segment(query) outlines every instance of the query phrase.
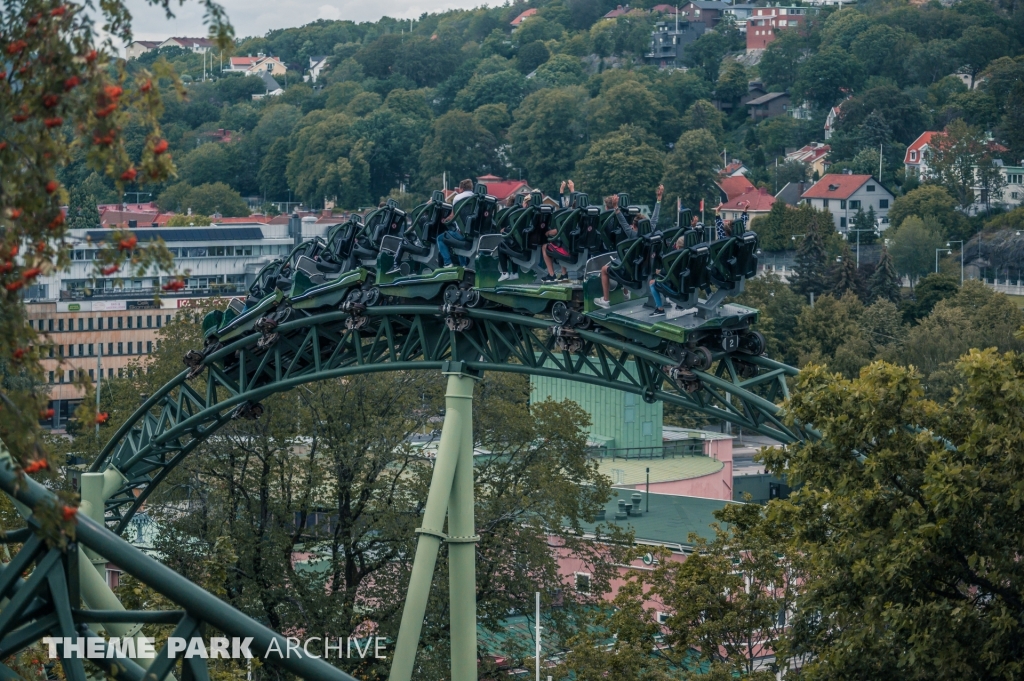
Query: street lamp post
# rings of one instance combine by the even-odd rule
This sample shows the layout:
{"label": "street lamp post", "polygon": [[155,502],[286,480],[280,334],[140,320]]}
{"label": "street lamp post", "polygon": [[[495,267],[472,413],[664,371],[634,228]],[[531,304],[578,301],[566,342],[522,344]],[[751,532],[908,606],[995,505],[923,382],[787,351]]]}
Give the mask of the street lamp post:
{"label": "street lamp post", "polygon": [[873,232],[877,231],[873,228],[869,229],[848,229],[846,234],[844,234],[844,238],[848,238],[848,232],[857,232],[856,251],[856,264],[859,269],[859,252],[860,238],[859,236],[860,232],[868,231]]}
{"label": "street lamp post", "polygon": [[964,243],[963,239],[958,241],[951,241],[947,242],[946,246],[950,247],[952,243],[956,243],[960,244],[961,260],[961,287],[964,282]]}
{"label": "street lamp post", "polygon": [[938,262],[939,252],[948,252],[952,253],[952,250],[948,248],[939,248],[935,250],[935,273],[938,273]]}

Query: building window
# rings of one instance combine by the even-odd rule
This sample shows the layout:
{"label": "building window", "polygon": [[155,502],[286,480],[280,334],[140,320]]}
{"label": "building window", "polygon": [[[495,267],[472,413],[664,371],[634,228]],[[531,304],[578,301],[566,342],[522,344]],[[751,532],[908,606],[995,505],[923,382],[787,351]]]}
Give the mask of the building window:
{"label": "building window", "polygon": [[54,329],[54,320],[49,318],[48,323],[48,331],[53,333]]}
{"label": "building window", "polygon": [[161,315],[157,315],[156,318],[156,326],[158,329],[161,328],[162,324],[161,325],[162,319]]}
{"label": "building window", "polygon": [[123,352],[123,343],[118,341],[117,346],[117,354],[122,356]]}
{"label": "building window", "polygon": [[657,622],[660,624],[665,624],[668,620],[670,616],[669,613],[663,612],[657,612]]}
{"label": "building window", "polygon": [[84,353],[84,348],[85,350],[84,344],[79,344],[78,347],[78,352],[79,356],[85,356]]}
{"label": "building window", "polygon": [[53,359],[54,355],[54,346],[50,345],[48,349],[48,357]]}
{"label": "building window", "polygon": [[847,225],[847,221],[846,217],[841,217],[840,220],[840,227],[844,229]]}
{"label": "building window", "polygon": [[133,328],[133,324],[132,317],[128,315],[127,320],[127,326],[128,330]]}
{"label": "building window", "polygon": [[119,329],[123,329],[123,321],[124,321],[123,317],[118,316],[117,321],[117,328]]}
{"label": "building window", "polygon": [[148,328],[152,328],[153,324],[153,317],[150,315],[146,317],[146,327]]}
{"label": "building window", "polygon": [[169,314],[168,313],[165,317],[165,323],[168,324],[171,322],[171,315]]}
{"label": "building window", "polygon": [[69,357],[74,357],[74,345],[72,344],[68,346]]}
{"label": "building window", "polygon": [[869,192],[874,192],[875,190],[875,185],[872,185],[870,184],[866,186],[866,191]]}
{"label": "building window", "polygon": [[78,318],[78,330],[83,332],[84,328],[84,319],[82,318]]}
{"label": "building window", "polygon": [[575,575],[575,587],[577,592],[585,594],[589,594],[591,589],[591,575],[588,573],[577,572]]}
{"label": "building window", "polygon": [[1024,174],[1008,174],[1007,176],[1009,184],[1013,184],[1017,185],[1024,184]]}
{"label": "building window", "polygon": [[91,382],[95,382],[95,373],[93,369],[89,369],[89,377]]}
{"label": "building window", "polygon": [[137,328],[141,329],[142,328],[143,328],[142,324],[143,318],[141,315],[137,317]]}
{"label": "building window", "polygon": [[889,203],[888,199],[880,199],[879,202],[879,208],[882,209],[888,209],[889,205]]}
{"label": "building window", "polygon": [[94,329],[94,319],[89,317],[88,322],[88,330],[91,331]]}
{"label": "building window", "polygon": [[847,203],[846,200],[840,200],[840,209],[844,209],[844,211],[847,207]]}
{"label": "building window", "polygon": [[153,350],[153,342],[151,341],[147,341],[146,350],[146,354],[151,354]]}
{"label": "building window", "polygon": [[824,209],[829,207],[829,200],[827,199],[822,199],[822,208]]}
{"label": "building window", "polygon": [[94,345],[89,343],[88,348],[88,356],[94,356]]}
{"label": "building window", "polygon": [[108,378],[113,378],[114,374],[114,369],[112,368],[108,368]]}
{"label": "building window", "polygon": [[128,342],[127,347],[127,354],[129,355],[133,354],[133,342]]}
{"label": "building window", "polygon": [[52,384],[54,383],[55,373],[54,371],[49,371],[49,383]]}
{"label": "building window", "polygon": [[62,319],[58,320],[58,330],[61,332],[65,331],[64,330],[64,321],[65,320]]}
{"label": "building window", "polygon": [[117,374],[118,378],[122,378],[123,376],[123,368],[118,368],[117,370]]}
{"label": "building window", "polygon": [[68,373],[68,382],[73,383],[74,381],[74,370],[69,370]]}
{"label": "building window", "polygon": [[849,206],[851,210],[860,210],[861,206],[861,201],[859,200],[852,200],[849,202]]}
{"label": "building window", "polygon": [[910,159],[912,162],[917,160],[917,152],[915,151],[911,151],[910,154]]}
{"label": "building window", "polygon": [[108,357],[114,354],[113,349],[113,343],[108,343],[107,353]]}

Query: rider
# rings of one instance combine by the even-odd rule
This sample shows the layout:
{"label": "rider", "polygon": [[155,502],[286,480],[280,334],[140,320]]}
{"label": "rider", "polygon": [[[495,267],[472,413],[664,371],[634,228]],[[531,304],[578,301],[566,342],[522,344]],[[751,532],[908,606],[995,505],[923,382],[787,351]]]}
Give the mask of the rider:
{"label": "rider", "polygon": [[[639,214],[635,217],[631,226],[622,214],[615,196],[614,207],[617,220],[626,238],[632,238],[638,234],[638,225],[643,216]],[[594,300],[595,304],[599,307],[606,308],[610,307],[610,281],[609,268],[612,263],[607,263],[602,267],[600,272],[603,296]],[[657,226],[660,212],[660,203],[664,190],[663,184],[656,189],[656,203],[650,219],[651,224]],[[605,205],[609,205],[608,198]]]}
{"label": "rider", "polygon": [[[540,281],[547,282],[555,281],[560,278],[555,276],[553,255],[567,257],[571,255],[563,245],[553,242],[548,242],[542,250],[542,255],[549,274]],[[572,180],[561,182],[560,193],[560,207],[565,208],[571,207],[572,200],[571,196],[574,191],[574,184]],[[557,228],[546,231],[546,237],[551,238],[558,234]],[[567,279],[568,275],[567,269],[563,266],[561,270],[561,279]],[[568,187],[569,194],[565,194]]]}
{"label": "rider", "polygon": [[[466,237],[462,235],[454,221],[456,213],[453,209],[452,213],[445,221],[448,226],[445,232],[437,236],[438,251],[445,267],[452,267],[451,249],[463,246],[466,241]],[[453,207],[459,202],[473,196],[473,180],[464,178],[458,185],[459,192],[452,198],[451,203]],[[460,255],[461,265],[466,266],[466,258]]]}
{"label": "rider", "polygon": [[[518,279],[519,275],[508,253],[500,246],[498,250],[499,258],[499,269],[500,273],[499,282],[509,281]],[[511,207],[515,205],[518,194],[512,194],[506,200],[506,206]],[[527,207],[531,198],[529,194],[525,194],[523,201],[523,206]],[[503,230],[503,234],[507,234],[511,229],[511,223]]]}

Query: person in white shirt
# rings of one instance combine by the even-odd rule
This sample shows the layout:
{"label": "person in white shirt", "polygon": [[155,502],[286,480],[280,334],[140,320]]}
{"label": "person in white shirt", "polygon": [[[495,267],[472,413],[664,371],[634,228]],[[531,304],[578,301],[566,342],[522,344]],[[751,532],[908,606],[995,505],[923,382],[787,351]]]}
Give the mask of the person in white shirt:
{"label": "person in white shirt", "polygon": [[[445,267],[452,267],[452,255],[450,249],[464,246],[467,238],[460,233],[457,226],[454,222],[455,210],[447,220],[448,228],[444,233],[438,235],[437,239],[438,251]],[[473,196],[473,181],[469,179],[463,179],[458,186],[459,191],[451,200],[453,208],[461,201]],[[466,264],[464,257],[460,256],[463,266]]]}

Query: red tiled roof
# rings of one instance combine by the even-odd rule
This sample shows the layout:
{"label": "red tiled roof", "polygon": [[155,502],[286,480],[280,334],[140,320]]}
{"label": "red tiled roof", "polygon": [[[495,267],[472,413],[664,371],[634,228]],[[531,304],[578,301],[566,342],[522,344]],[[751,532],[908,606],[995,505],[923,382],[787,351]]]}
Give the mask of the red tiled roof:
{"label": "red tiled roof", "polygon": [[830,145],[814,144],[810,144],[786,155],[786,159],[798,161],[805,163],[811,163],[827,155],[830,151]]}
{"label": "red tiled roof", "polygon": [[717,183],[719,187],[725,194],[728,202],[756,188],[746,177],[742,176],[731,176],[720,178]]}
{"label": "red tiled roof", "polygon": [[230,64],[235,65],[252,65],[260,59],[259,57],[254,57],[249,56],[245,57],[229,57]]}
{"label": "red tiled roof", "polygon": [[764,187],[747,192],[718,206],[718,211],[726,210],[756,212],[769,212],[776,199]]}
{"label": "red tiled roof", "polygon": [[916,163],[923,161],[923,154],[919,153],[916,160],[911,161],[910,152],[913,151],[921,152],[926,146],[930,144],[933,136],[940,133],[936,131],[925,131],[910,145],[907,148],[904,161],[905,164]]}
{"label": "red tiled roof", "polygon": [[803,194],[800,198],[847,199],[862,186],[873,179],[871,175],[851,174],[826,174],[814,185]]}
{"label": "red tiled roof", "polygon": [[517,27],[527,18],[531,17],[537,13],[537,8],[530,8],[523,12],[510,22],[513,27]]}
{"label": "red tiled roof", "polygon": [[674,14],[677,12],[677,8],[671,5],[665,4],[659,4],[652,7],[652,11],[656,13],[667,14]]}
{"label": "red tiled roof", "polygon": [[617,8],[610,11],[603,16],[603,18],[608,19],[616,18],[625,14],[630,11],[628,4],[626,6],[618,5]]}
{"label": "red tiled roof", "polygon": [[175,213],[158,213],[112,210],[104,210],[100,216],[100,221],[101,225],[107,227],[120,225],[125,226],[130,220],[135,220],[140,227],[148,227],[154,222],[160,225],[165,224]]}
{"label": "red tiled roof", "polygon": [[478,181],[487,186],[488,193],[500,201],[504,200],[509,196],[523,190],[528,190],[529,186],[526,182],[519,180],[504,180],[497,178],[491,180],[490,178],[495,176],[484,176],[477,179]]}
{"label": "red tiled roof", "polygon": [[254,223],[267,224],[270,222],[270,218],[265,215],[253,215],[246,217],[221,217],[213,220],[213,224],[218,225],[243,224],[249,224]]}

